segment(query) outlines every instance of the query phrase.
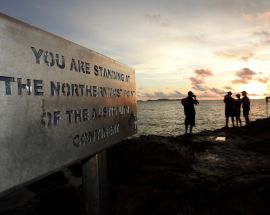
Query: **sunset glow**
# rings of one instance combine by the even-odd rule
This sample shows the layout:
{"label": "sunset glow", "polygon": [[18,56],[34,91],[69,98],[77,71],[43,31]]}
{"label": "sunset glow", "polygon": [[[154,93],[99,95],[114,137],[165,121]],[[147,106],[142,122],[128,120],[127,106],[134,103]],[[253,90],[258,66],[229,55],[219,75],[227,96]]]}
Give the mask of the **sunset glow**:
{"label": "sunset glow", "polygon": [[200,98],[207,99],[213,99],[222,98],[226,92],[230,91],[234,94],[246,90],[251,98],[263,98],[270,95],[269,87],[270,75],[270,0],[248,0],[242,1],[226,0],[207,0],[197,1],[193,0],[143,1],[130,1],[118,0],[114,1],[84,0],[63,2],[62,0],[50,1],[41,0],[37,2],[29,0],[22,1],[4,0],[1,4],[1,12],[63,37],[133,67],[136,72],[136,82],[138,99],[144,100],[166,98],[175,99],[184,97],[190,89]]}
{"label": "sunset glow", "polygon": [[241,85],[243,86],[239,87],[239,92],[246,91],[247,91],[250,96],[248,97],[256,99],[265,97],[265,92],[267,92],[267,87],[266,85],[261,83],[253,82],[254,83],[250,83],[246,85]]}

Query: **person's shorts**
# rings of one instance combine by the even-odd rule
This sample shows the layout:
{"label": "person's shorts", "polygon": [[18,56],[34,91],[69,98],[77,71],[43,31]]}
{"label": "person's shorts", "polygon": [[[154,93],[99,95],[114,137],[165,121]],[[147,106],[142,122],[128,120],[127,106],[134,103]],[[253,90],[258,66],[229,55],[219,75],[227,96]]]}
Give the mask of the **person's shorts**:
{"label": "person's shorts", "polygon": [[227,108],[226,110],[225,108],[225,117],[234,117],[235,114],[233,109],[231,109]]}
{"label": "person's shorts", "polygon": [[235,111],[235,117],[239,118],[240,116],[240,111]]}
{"label": "person's shorts", "polygon": [[249,115],[249,113],[250,109],[243,109],[243,115],[244,117],[248,117]]}
{"label": "person's shorts", "polygon": [[193,126],[195,126],[195,115],[186,115],[185,121],[185,125],[188,126],[188,125]]}

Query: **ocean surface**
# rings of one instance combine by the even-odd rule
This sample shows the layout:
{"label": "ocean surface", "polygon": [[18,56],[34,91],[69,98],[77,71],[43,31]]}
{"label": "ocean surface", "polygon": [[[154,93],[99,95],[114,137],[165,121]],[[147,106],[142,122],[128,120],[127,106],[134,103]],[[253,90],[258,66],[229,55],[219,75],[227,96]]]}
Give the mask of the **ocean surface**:
{"label": "ocean surface", "polygon": [[[184,121],[185,117],[183,107],[180,101],[146,101],[142,102],[138,102],[138,109],[137,113],[138,119],[138,135],[147,134],[147,135],[152,134],[158,135],[173,136],[184,134],[185,129],[184,126]],[[204,130],[212,130],[224,127],[225,125],[224,102],[221,100],[201,100],[199,105],[195,107],[196,109],[196,125],[193,129],[193,134]],[[253,121],[257,119],[263,118],[267,118],[267,105],[264,99],[260,100],[251,100],[250,120]],[[241,112],[242,125],[244,125],[244,118]],[[232,127],[231,120],[229,122],[229,127]],[[270,114],[270,103],[268,108]]]}

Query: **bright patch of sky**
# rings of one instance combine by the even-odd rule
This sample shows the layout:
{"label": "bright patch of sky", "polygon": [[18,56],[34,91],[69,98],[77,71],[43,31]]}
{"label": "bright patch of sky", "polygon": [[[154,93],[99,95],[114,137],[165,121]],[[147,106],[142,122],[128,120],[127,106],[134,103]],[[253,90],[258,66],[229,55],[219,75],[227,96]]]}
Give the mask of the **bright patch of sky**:
{"label": "bright patch of sky", "polygon": [[127,0],[56,0],[52,1],[38,0],[26,0],[22,1],[8,0],[0,0],[0,12],[1,12],[48,31],[115,59],[134,68],[136,72],[138,99],[177,98],[185,96],[190,89],[201,98],[221,98],[229,89],[235,93],[245,89],[252,90],[251,95],[258,98],[269,95],[270,63],[270,0],[264,0],[159,0],[139,0],[135,1]]}

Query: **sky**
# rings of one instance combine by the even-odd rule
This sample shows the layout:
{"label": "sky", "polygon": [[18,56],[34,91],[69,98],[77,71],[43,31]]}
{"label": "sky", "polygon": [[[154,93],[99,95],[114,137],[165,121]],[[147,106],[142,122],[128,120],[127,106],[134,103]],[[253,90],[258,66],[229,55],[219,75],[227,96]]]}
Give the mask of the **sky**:
{"label": "sky", "polygon": [[250,98],[263,98],[270,95],[270,0],[264,0],[132,0],[25,0],[21,1],[15,0],[0,0],[0,12],[18,19],[52,33],[112,58],[135,69],[136,75],[137,96],[138,100],[158,99],[163,98],[176,99],[185,97],[190,90],[194,92],[199,99],[222,99],[226,92],[231,91],[235,94],[245,90]]}

